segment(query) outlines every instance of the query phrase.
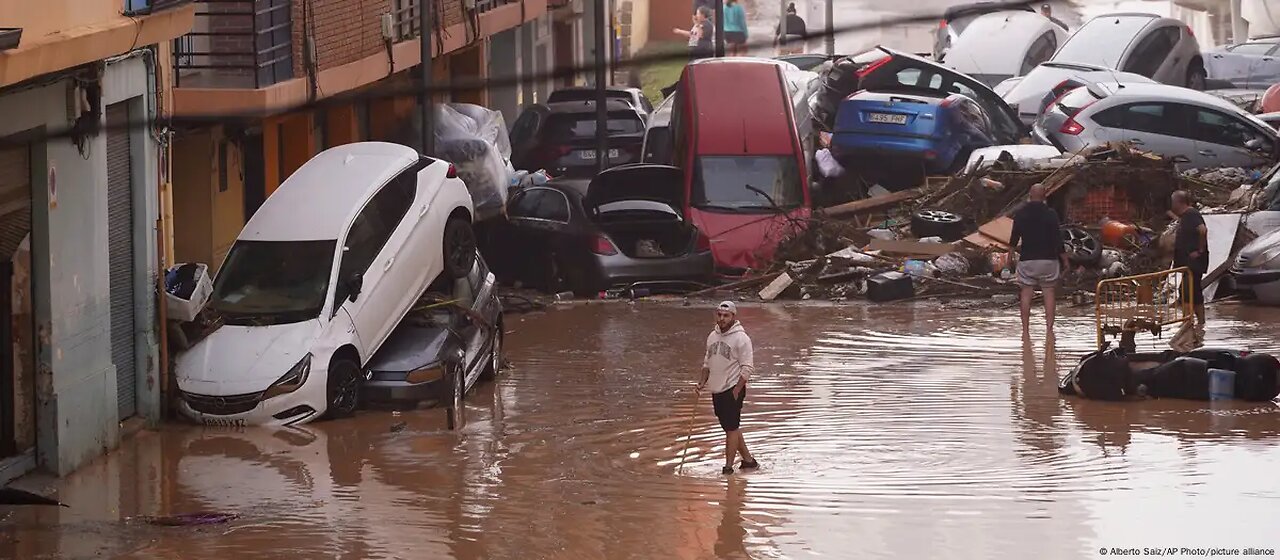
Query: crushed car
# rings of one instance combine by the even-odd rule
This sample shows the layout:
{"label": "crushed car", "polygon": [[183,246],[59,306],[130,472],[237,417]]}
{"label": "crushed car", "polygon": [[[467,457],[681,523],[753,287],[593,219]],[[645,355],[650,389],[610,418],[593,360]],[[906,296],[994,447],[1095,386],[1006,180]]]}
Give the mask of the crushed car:
{"label": "crushed car", "polygon": [[1145,76],[1161,83],[1201,90],[1206,88],[1206,71],[1197,40],[1190,28],[1179,20],[1148,13],[1119,13],[1096,16],[1077,29],[1050,60],[1054,62],[1086,64]]}
{"label": "crushed car", "polygon": [[1219,98],[1205,93],[1162,84],[1138,84],[1120,85],[1102,83],[1075,89],[1055,101],[1041,116],[1034,126],[1034,134],[1041,142],[1051,144],[1065,152],[1075,153],[1087,146],[1097,146],[1112,142],[1126,142],[1141,149],[1166,157],[1182,157],[1190,167],[1254,167],[1275,162],[1278,139],[1276,131],[1252,115]]}
{"label": "crushed car", "polygon": [[177,358],[175,373],[182,415],[209,425],[287,425],[350,414],[357,408],[363,369],[421,294],[439,277],[463,278],[471,271],[476,252],[470,193],[450,163],[421,155],[407,146],[377,142],[361,142],[330,148],[305,163],[274,192],[243,228],[215,277],[206,312],[214,317],[215,329]]}
{"label": "crushed car", "polygon": [[979,16],[970,23],[964,34],[954,41],[943,62],[945,66],[974,78],[990,87],[994,87],[1007,79],[1025,75],[1040,64],[1050,59],[1067,37],[1065,30],[1039,13],[1023,11],[1003,11]]}
{"label": "crushed car", "polygon": [[460,406],[465,394],[473,389],[479,381],[495,379],[502,369],[503,308],[497,293],[496,279],[481,256],[477,255],[470,272],[463,278],[453,280],[442,275],[416,303],[365,367],[366,380],[361,387],[361,402],[376,407],[412,408],[424,402]]}
{"label": "crushed car", "polygon": [[589,181],[557,179],[543,186],[520,189],[512,195],[505,219],[482,249],[490,255],[500,278],[556,293],[565,289],[585,298],[610,289],[644,284],[655,291],[708,284],[715,274],[710,237],[687,218],[683,173],[678,167],[649,164],[634,164],[610,168]]}
{"label": "crushed car", "polygon": [[[529,105],[513,123],[510,135],[512,147],[512,164],[516,169],[532,171],[545,168],[552,176],[587,178],[595,175],[598,169],[596,137],[596,103],[592,100]],[[645,116],[628,101],[611,99],[606,102],[607,158],[610,166],[634,163],[640,161],[645,127]]]}
{"label": "crushed car", "polygon": [[1259,302],[1268,305],[1280,305],[1280,228],[1256,239],[1245,246],[1239,253],[1230,270],[1237,286],[1251,290]]}

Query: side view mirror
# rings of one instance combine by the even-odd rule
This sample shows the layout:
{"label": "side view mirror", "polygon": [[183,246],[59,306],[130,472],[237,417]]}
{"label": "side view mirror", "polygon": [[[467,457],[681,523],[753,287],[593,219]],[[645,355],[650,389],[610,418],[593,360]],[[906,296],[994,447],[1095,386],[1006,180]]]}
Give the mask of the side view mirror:
{"label": "side view mirror", "polygon": [[356,273],[349,278],[345,283],[345,288],[348,294],[348,299],[352,302],[356,302],[362,290],[363,278],[361,273]]}
{"label": "side view mirror", "polygon": [[1262,141],[1255,137],[1245,142],[1245,147],[1252,150],[1256,150],[1262,147]]}

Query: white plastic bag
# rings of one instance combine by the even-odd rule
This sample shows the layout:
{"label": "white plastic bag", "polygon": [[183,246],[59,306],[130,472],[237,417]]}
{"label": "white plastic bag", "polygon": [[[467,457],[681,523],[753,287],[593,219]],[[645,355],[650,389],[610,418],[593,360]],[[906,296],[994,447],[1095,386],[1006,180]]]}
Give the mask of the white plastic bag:
{"label": "white plastic bag", "polygon": [[[212,294],[212,280],[209,275],[207,265],[198,263],[194,279],[195,286],[188,300],[169,292],[166,288],[165,295],[165,301],[167,316],[169,321],[188,322],[193,321],[199,314]],[[188,263],[179,263],[169,270],[175,271]]]}
{"label": "white plastic bag", "polygon": [[[477,210],[500,209],[505,206],[510,177],[508,172],[509,166],[501,153],[500,144],[505,145],[509,155],[510,146],[500,114],[487,119],[483,126],[477,120],[454,108],[458,105],[436,105],[435,125],[436,153],[432,155],[442,158],[454,164],[459,177],[467,186]],[[468,111],[484,117],[483,112],[497,113],[486,108],[471,106]],[[486,133],[490,135],[491,140],[483,137]],[[495,126],[502,127],[499,131]]]}

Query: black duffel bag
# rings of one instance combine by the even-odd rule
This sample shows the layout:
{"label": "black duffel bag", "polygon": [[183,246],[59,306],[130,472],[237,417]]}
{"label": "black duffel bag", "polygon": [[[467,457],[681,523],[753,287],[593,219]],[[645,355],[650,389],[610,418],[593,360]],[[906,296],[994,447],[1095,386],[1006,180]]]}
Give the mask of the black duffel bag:
{"label": "black duffel bag", "polygon": [[1235,398],[1248,401],[1262,402],[1274,400],[1280,393],[1280,360],[1270,354],[1251,354],[1235,361],[1234,394]]}

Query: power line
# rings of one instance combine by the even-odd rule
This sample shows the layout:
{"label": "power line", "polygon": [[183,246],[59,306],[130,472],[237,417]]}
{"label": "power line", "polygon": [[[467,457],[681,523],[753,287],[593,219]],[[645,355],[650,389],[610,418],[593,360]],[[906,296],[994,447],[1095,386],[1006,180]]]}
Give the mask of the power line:
{"label": "power line", "polygon": [[[409,97],[418,97],[426,93],[422,83],[414,83],[409,85],[391,84],[374,85],[369,91],[347,92],[319,100],[277,107],[264,111],[201,114],[168,118],[173,121],[192,124],[221,122],[227,120],[246,120],[304,111],[318,110],[355,101],[380,100]],[[530,83],[537,83],[565,75],[581,75],[595,72],[598,65],[607,64],[602,60],[567,68],[553,68],[546,72],[523,77],[503,76],[484,78],[472,78],[444,81],[433,81],[429,93],[456,92],[470,92],[487,88],[517,87]],[[862,23],[837,27],[829,27],[830,31],[811,35],[811,38],[823,38],[897,25],[917,23],[934,23],[945,17],[941,12],[903,16],[874,23]],[[635,56],[614,62],[614,69],[626,69],[668,62],[689,60],[689,53],[682,51]],[[69,126],[39,134],[22,136],[20,140],[0,139],[0,146],[25,145],[35,141],[68,138],[81,133]],[[100,132],[140,129],[153,126],[157,119],[144,118],[121,123],[103,124],[96,129]],[[767,40],[749,41],[745,48],[772,48],[773,44],[771,38]],[[1031,6],[1044,0],[1024,0],[1006,4],[1007,9]]]}

